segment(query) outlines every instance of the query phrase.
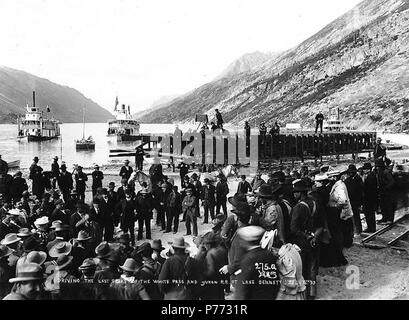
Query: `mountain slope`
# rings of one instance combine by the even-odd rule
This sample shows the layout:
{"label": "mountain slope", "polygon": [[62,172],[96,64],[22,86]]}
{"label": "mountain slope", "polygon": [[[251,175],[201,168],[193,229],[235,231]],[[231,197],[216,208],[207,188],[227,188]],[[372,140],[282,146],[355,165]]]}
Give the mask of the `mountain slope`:
{"label": "mountain slope", "polygon": [[32,91],[36,91],[36,105],[45,111],[45,109],[48,104],[51,110],[51,115],[63,122],[82,122],[83,114],[82,110],[84,105],[86,106],[86,122],[105,122],[113,116],[110,113],[91,100],[87,98],[81,93],[74,89],[56,84],[46,79],[40,78],[25,72],[5,67],[0,67],[0,123],[6,123],[15,122],[16,116],[25,113],[26,104],[32,105]]}
{"label": "mountain slope", "polygon": [[394,129],[409,129],[409,8],[409,0],[366,0],[350,11],[295,48],[269,60],[260,67],[251,72],[221,79],[205,85],[174,101],[166,107],[146,115],[142,120],[148,122],[160,122],[170,118],[175,121],[185,121],[193,118],[196,113],[211,112],[217,107],[224,114],[225,120],[235,123],[241,123],[245,120],[272,122],[278,119],[282,124],[295,121],[310,126],[313,122],[314,114],[321,109],[326,115],[331,107],[339,107],[343,118],[349,124],[361,129],[387,128]]}
{"label": "mountain slope", "polygon": [[255,52],[245,54],[236,60],[227,67],[220,75],[215,78],[215,80],[219,80],[226,77],[231,77],[237,75],[241,73],[248,72],[252,71],[267,61],[278,55],[278,54],[269,53],[265,53],[257,51]]}

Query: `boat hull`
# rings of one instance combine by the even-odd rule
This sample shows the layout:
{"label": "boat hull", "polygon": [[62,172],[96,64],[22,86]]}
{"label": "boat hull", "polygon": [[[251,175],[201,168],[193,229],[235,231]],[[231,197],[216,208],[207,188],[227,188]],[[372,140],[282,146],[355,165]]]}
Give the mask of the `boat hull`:
{"label": "boat hull", "polygon": [[95,150],[95,144],[76,144],[76,150]]}
{"label": "boat hull", "polygon": [[117,141],[120,142],[137,141],[142,140],[142,136],[140,135],[134,135],[122,134],[118,134],[117,137]]}
{"label": "boat hull", "polygon": [[27,141],[30,142],[46,141],[56,139],[60,136],[54,136],[50,137],[46,136],[38,136],[31,135],[27,136]]}

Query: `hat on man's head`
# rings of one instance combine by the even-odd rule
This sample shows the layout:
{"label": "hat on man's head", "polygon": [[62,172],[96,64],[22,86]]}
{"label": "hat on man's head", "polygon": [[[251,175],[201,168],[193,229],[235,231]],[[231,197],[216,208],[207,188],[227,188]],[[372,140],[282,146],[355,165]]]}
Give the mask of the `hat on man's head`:
{"label": "hat on man's head", "polygon": [[10,283],[24,282],[29,281],[39,281],[44,279],[43,271],[41,266],[35,263],[25,263],[20,266],[16,271],[16,277],[9,280]]}
{"label": "hat on man's head", "polygon": [[43,226],[47,225],[49,222],[49,220],[47,216],[44,216],[35,220],[34,224],[36,227]]}
{"label": "hat on man's head", "polygon": [[96,269],[97,265],[94,259],[90,258],[86,258],[79,267],[79,270],[85,270],[92,269]]}
{"label": "hat on man's head", "polygon": [[39,159],[36,155],[33,159],[34,161],[38,161]]}
{"label": "hat on man's head", "polygon": [[257,226],[246,226],[248,227],[243,227],[238,229],[237,234],[241,239],[247,242],[253,243],[254,242],[260,242],[266,230],[261,227]]}
{"label": "hat on man's head", "polygon": [[123,265],[119,267],[122,269],[122,270],[130,272],[135,272],[142,266],[136,262],[133,258],[129,258],[127,259],[126,259]]}
{"label": "hat on man's head", "polygon": [[47,258],[47,254],[45,252],[41,251],[32,251],[27,254],[25,262],[28,263],[35,263],[41,265],[45,262]]}
{"label": "hat on man's head", "polygon": [[314,179],[315,182],[320,182],[325,181],[329,179],[327,173],[323,173],[316,175]]}
{"label": "hat on man's head", "polygon": [[91,239],[91,238],[87,232],[83,230],[81,230],[81,232],[80,230],[76,239],[78,241],[86,241]]}
{"label": "hat on man's head", "polygon": [[367,170],[371,171],[372,169],[373,168],[371,163],[367,162],[366,164],[365,162],[362,168],[362,170],[365,170],[363,171]]}
{"label": "hat on man's head", "polygon": [[62,164],[60,167],[61,170],[65,169],[63,170],[67,169],[67,168],[66,164]]}
{"label": "hat on man's head", "polygon": [[293,193],[298,192],[306,192],[310,191],[310,189],[307,184],[305,180],[299,180],[295,182],[293,186]]}
{"label": "hat on man's head", "polygon": [[14,251],[5,245],[0,245],[0,259],[10,256],[13,252]]}
{"label": "hat on man's head", "polygon": [[327,176],[330,178],[340,176],[341,174],[342,173],[338,170],[334,170],[327,172]]}
{"label": "hat on man's head", "polygon": [[136,251],[137,254],[140,254],[145,257],[150,257],[152,255],[152,251],[153,251],[151,246],[149,242],[145,242],[141,244]]}
{"label": "hat on man's head", "polygon": [[112,250],[108,242],[104,241],[105,242],[101,242],[95,249],[95,252],[98,258],[107,258],[112,252]]}
{"label": "hat on man's head", "polygon": [[228,201],[231,205],[235,207],[236,206],[240,203],[247,203],[247,200],[246,195],[240,193],[236,193],[233,197],[229,197],[228,200]]}
{"label": "hat on man's head", "polygon": [[347,172],[350,173],[357,173],[358,171],[355,165],[354,164],[350,164],[348,167]]}
{"label": "hat on man's head", "polygon": [[174,239],[173,242],[169,242],[170,245],[174,248],[184,249],[190,246],[189,243],[185,242],[185,239],[182,237],[178,237]]}
{"label": "hat on man's head", "polygon": [[161,251],[165,249],[162,245],[162,243],[161,239],[156,239],[152,241],[152,246],[151,244],[152,250],[157,251]]}
{"label": "hat on man's head", "polygon": [[231,212],[235,213],[236,215],[244,217],[249,216],[250,216],[251,212],[251,207],[246,203],[240,202],[242,203],[238,203]]}
{"label": "hat on man's head", "polygon": [[214,225],[214,228],[216,228],[225,222],[227,218],[224,214],[220,214],[216,216],[214,220],[213,218],[212,224]]}
{"label": "hat on man's head", "polygon": [[18,237],[22,238],[26,238],[34,234],[29,230],[31,229],[25,228],[21,228],[17,234]]}
{"label": "hat on man's head", "polygon": [[16,243],[20,241],[20,239],[17,235],[16,233],[10,233],[6,235],[3,240],[1,240],[0,244],[5,245],[10,245]]}
{"label": "hat on man's head", "polygon": [[273,192],[271,185],[267,184],[264,184],[260,186],[258,194],[258,197],[263,198],[269,199],[273,197],[272,190]]}
{"label": "hat on man's head", "polygon": [[68,242],[63,241],[56,244],[49,250],[49,256],[55,258],[57,258],[61,256],[66,256],[70,254],[72,249],[72,245]]}
{"label": "hat on man's head", "polygon": [[169,186],[165,183],[163,183],[162,185],[161,183],[161,188],[166,188]]}
{"label": "hat on man's head", "polygon": [[63,256],[59,256],[56,261],[57,266],[56,269],[60,271],[61,271],[68,267],[72,264],[73,258],[73,256],[67,255],[61,255]]}

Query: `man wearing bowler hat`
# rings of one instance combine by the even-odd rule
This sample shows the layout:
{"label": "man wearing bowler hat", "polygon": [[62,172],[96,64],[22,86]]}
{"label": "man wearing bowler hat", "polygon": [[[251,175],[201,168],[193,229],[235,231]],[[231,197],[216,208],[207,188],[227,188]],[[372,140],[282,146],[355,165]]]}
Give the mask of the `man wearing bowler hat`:
{"label": "man wearing bowler hat", "polygon": [[129,160],[125,160],[124,162],[124,166],[121,167],[119,175],[122,179],[126,179],[126,181],[128,181],[130,177],[133,172],[133,170],[129,165]]}
{"label": "man wearing bowler hat", "polygon": [[354,164],[350,164],[346,172],[348,176],[344,182],[347,188],[349,197],[353,212],[354,217],[353,218],[355,229],[355,233],[359,235],[362,233],[362,226],[360,213],[360,209],[362,205],[363,189],[363,182],[361,178],[358,174],[358,170]]}
{"label": "man wearing bowler hat", "polygon": [[68,172],[65,164],[61,164],[61,172],[58,177],[57,179],[59,188],[63,196],[64,200],[67,204],[70,198],[70,193],[73,188],[73,181],[71,173]]}
{"label": "man wearing bowler hat", "polygon": [[83,171],[83,170],[82,166],[78,166],[77,171],[76,175],[75,173],[76,191],[80,200],[84,201],[85,199],[85,191],[87,186],[86,183],[88,181],[88,177],[87,176]]}
{"label": "man wearing bowler hat", "polygon": [[92,173],[92,193],[94,198],[97,193],[97,189],[101,187],[102,187],[102,182],[104,178],[104,174],[103,173],[100,169],[99,165],[95,164],[94,166],[94,170]]}
{"label": "man wearing bowler hat", "polygon": [[42,284],[44,279],[42,266],[34,263],[29,263],[23,265],[17,270],[15,278],[10,278],[9,283],[14,284],[10,293],[2,300],[35,300],[41,295],[42,289]]}

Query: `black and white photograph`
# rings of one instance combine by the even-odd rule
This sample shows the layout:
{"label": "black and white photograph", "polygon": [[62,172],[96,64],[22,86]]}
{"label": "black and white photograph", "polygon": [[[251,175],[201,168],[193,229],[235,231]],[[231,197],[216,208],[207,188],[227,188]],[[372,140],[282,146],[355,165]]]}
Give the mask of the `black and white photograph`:
{"label": "black and white photograph", "polygon": [[0,300],[138,301],[136,305],[150,304],[152,315],[182,319],[218,316],[237,317],[255,314],[254,300],[310,300],[409,300],[409,0],[98,0],[0,0],[0,249]]}

